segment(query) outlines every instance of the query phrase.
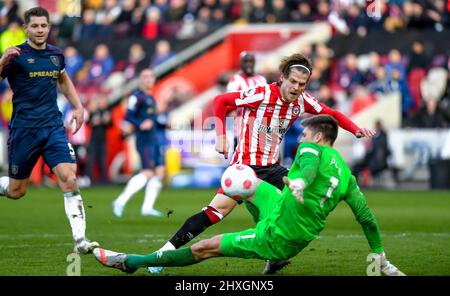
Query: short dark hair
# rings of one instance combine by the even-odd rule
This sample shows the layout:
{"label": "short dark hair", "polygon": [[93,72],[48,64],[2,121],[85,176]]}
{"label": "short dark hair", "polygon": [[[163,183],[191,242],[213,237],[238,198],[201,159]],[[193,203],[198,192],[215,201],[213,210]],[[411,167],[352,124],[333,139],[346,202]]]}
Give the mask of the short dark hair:
{"label": "short dark hair", "polygon": [[306,119],[301,122],[301,125],[306,128],[307,127],[312,130],[315,134],[322,131],[323,137],[327,140],[333,145],[337,137],[338,133],[338,124],[332,116],[328,115],[318,115]]}
{"label": "short dark hair", "polygon": [[288,77],[290,73],[292,65],[301,65],[307,68],[307,69],[304,68],[300,66],[295,68],[303,72],[308,73],[310,77],[311,76],[312,70],[312,64],[310,60],[305,56],[302,54],[298,53],[287,57],[284,57],[281,61],[280,65],[279,66],[279,71],[282,73],[284,77]]}
{"label": "short dark hair", "polygon": [[41,16],[45,16],[47,20],[48,23],[50,23],[50,20],[49,13],[45,8],[41,7],[34,7],[32,8],[27,10],[24,14],[24,20],[25,24],[29,25],[32,16],[41,17]]}
{"label": "short dark hair", "polygon": [[253,60],[255,59],[255,55],[251,52],[246,51],[242,51],[240,54],[240,58],[241,62],[246,59],[249,58],[253,59]]}

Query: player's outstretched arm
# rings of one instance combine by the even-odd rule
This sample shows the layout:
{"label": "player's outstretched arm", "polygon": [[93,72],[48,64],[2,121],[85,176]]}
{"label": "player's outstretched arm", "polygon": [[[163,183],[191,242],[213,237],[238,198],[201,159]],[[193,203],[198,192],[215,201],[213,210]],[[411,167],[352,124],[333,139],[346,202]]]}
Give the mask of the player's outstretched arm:
{"label": "player's outstretched arm", "polygon": [[356,219],[363,229],[365,235],[371,248],[373,253],[380,253],[384,251],[383,245],[382,244],[379,226],[375,217],[370,210],[367,204],[364,196],[362,192],[361,192],[354,176],[351,176],[346,196],[345,201],[350,207]]}
{"label": "player's outstretched arm", "polygon": [[366,137],[370,138],[373,137],[376,133],[376,131],[371,129],[365,128],[361,128],[355,124],[352,120],[342,113],[336,110],[330,108],[323,105],[323,110],[319,113],[330,115],[334,117],[338,123],[340,127],[354,134],[357,138]]}
{"label": "player's outstretched arm", "polygon": [[380,264],[380,270],[384,275],[395,276],[405,275],[396,267],[387,260],[384,252],[384,248],[382,244],[379,226],[375,217],[370,210],[363,195],[358,186],[354,176],[352,175],[345,200],[352,210],[357,220],[362,227],[367,240],[372,250],[376,262]]}
{"label": "player's outstretched arm", "polygon": [[74,135],[80,129],[84,121],[84,109],[81,103],[81,101],[71,80],[65,70],[60,74],[59,81],[59,85],[62,92],[72,105],[73,105],[74,109],[72,117],[69,124],[72,124],[75,120],[76,127],[73,133]]}

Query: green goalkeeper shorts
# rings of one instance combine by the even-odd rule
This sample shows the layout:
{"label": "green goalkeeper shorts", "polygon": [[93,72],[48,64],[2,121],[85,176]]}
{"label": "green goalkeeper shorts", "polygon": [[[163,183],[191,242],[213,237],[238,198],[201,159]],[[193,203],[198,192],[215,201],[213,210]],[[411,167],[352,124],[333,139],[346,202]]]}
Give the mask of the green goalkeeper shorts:
{"label": "green goalkeeper shorts", "polygon": [[281,199],[281,191],[276,187],[267,182],[263,181],[258,186],[255,192],[254,198],[252,203],[248,201],[243,201],[248,211],[250,212],[254,219],[255,223],[269,216],[280,201]]}
{"label": "green goalkeeper shorts", "polygon": [[259,221],[255,228],[248,229],[240,232],[223,234],[221,244],[221,251],[224,256],[229,257],[236,257],[249,259],[278,260],[288,259],[296,255],[305,247],[309,244],[309,241],[304,241],[294,242],[287,240],[280,236],[275,234],[275,230],[276,226],[269,217],[278,206],[277,205],[281,200],[281,191],[274,186],[266,182],[262,182],[258,187],[255,194],[254,201],[255,206],[259,209]]}

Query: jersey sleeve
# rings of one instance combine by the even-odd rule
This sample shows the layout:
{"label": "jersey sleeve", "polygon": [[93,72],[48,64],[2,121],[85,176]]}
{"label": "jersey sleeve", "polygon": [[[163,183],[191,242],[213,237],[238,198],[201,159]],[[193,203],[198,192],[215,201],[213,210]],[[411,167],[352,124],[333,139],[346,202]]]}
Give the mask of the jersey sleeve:
{"label": "jersey sleeve", "polygon": [[61,53],[61,64],[60,73],[61,73],[65,72],[66,68],[65,70],[66,65],[65,62],[65,57],[63,53]]}
{"label": "jersey sleeve", "polygon": [[244,90],[240,92],[231,92],[219,95],[215,97],[214,102],[213,111],[216,129],[217,136],[225,135],[226,131],[226,125],[225,120],[226,114],[235,109],[239,107],[245,107],[253,109],[257,108],[260,104],[264,98],[265,91],[265,87],[259,87],[257,88],[251,88]]}
{"label": "jersey sleeve", "polygon": [[131,123],[138,129],[141,122],[137,116],[137,111],[139,107],[139,101],[136,95],[135,96],[134,94],[130,96],[128,100],[127,111],[125,116],[125,120]]}
{"label": "jersey sleeve", "polygon": [[367,204],[364,196],[360,190],[357,184],[355,177],[351,176],[345,200],[350,207],[356,218],[362,227],[367,240],[373,253],[381,253],[384,249],[382,245],[381,237],[380,233],[379,226],[375,217],[370,210]]}
{"label": "jersey sleeve", "polygon": [[238,107],[244,107],[252,109],[257,109],[263,100],[266,93],[268,91],[269,85],[264,85],[266,86],[251,87],[240,91],[239,94],[240,94],[239,98],[235,100],[235,105]]}
{"label": "jersey sleeve", "polygon": [[315,114],[325,114],[333,116],[337,122],[340,127],[348,131],[354,135],[360,128],[346,116],[340,112],[336,110],[330,108],[325,105],[319,101],[314,97],[307,93],[303,93],[304,101],[304,105],[306,113]]}
{"label": "jersey sleeve", "polygon": [[299,172],[295,176],[295,178],[301,178],[305,183],[305,188],[309,186],[315,179],[320,165],[320,155],[321,151],[319,150],[317,146],[311,143],[303,143],[299,146],[295,161],[299,168]]}

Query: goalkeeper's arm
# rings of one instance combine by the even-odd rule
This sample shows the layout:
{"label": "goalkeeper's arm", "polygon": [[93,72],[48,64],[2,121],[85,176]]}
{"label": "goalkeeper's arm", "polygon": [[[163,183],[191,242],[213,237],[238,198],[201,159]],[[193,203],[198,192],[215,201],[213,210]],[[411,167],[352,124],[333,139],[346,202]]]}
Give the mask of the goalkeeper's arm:
{"label": "goalkeeper's arm", "polygon": [[[299,163],[299,171],[293,175],[289,175],[292,179],[287,178],[289,177],[283,177],[284,184],[288,186],[292,193],[301,204],[305,203],[304,202],[303,195],[303,190],[308,186],[315,180],[320,164],[320,160],[318,156],[319,152],[312,147],[306,146],[305,149],[303,143],[299,148],[299,156],[296,157],[295,161]],[[317,153],[313,152],[316,151]]]}
{"label": "goalkeeper's arm", "polygon": [[374,215],[371,212],[367,204],[364,196],[358,186],[355,177],[352,175],[345,200],[352,210],[357,220],[362,227],[372,251],[378,259],[380,263],[380,269],[383,274],[390,276],[404,276],[405,274],[387,260],[382,243],[380,233],[379,226]]}
{"label": "goalkeeper's arm", "polygon": [[384,250],[381,239],[380,233],[379,226],[375,217],[370,210],[367,204],[364,196],[360,190],[357,184],[356,180],[354,176],[352,176],[349,185],[347,193],[345,200],[352,210],[357,220],[363,228],[364,233],[373,252],[379,254],[383,252]]}

